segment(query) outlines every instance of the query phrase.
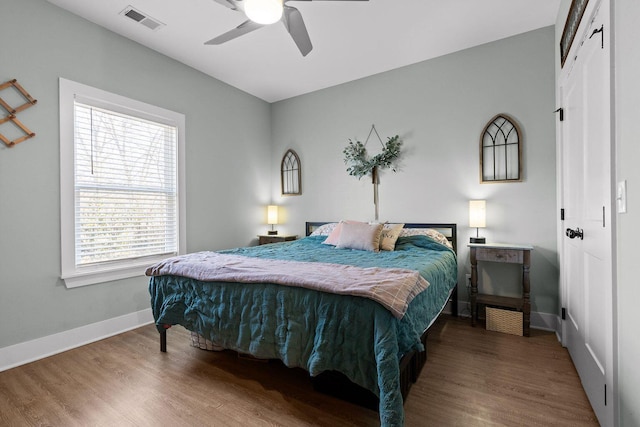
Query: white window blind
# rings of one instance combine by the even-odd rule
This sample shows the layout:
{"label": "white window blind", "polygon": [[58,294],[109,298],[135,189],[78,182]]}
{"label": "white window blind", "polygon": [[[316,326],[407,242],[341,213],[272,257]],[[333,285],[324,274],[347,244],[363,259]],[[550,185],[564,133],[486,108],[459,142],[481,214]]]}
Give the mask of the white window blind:
{"label": "white window blind", "polygon": [[176,162],[177,131],[175,127],[134,117],[76,102],[74,114],[75,142],[75,261],[78,266],[156,255],[168,255],[177,253],[177,195]]}
{"label": "white window blind", "polygon": [[61,230],[61,277],[69,288],[144,275],[146,267],[171,255],[186,253],[185,196],[185,115],[61,78],[60,83],[60,166]]}

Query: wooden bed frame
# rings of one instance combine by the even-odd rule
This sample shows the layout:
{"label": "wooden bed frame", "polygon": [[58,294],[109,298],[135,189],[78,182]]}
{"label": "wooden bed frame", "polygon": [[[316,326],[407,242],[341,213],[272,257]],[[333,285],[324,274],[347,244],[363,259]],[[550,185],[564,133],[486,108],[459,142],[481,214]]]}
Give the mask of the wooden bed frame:
{"label": "wooden bed frame", "polygon": [[[379,406],[378,398],[370,391],[351,382],[344,374],[334,371],[326,371],[321,374],[311,378],[313,385],[316,390],[377,411]],[[427,343],[428,327],[421,336],[421,341],[424,346],[424,350],[420,352],[414,350],[404,355],[400,361],[400,386],[403,399],[406,399],[412,384],[416,382],[427,359]],[[451,242],[453,249],[457,254],[457,225],[453,223],[405,223],[404,228],[427,228],[434,229],[442,233]],[[458,291],[456,285],[452,291],[449,299],[453,316],[457,316],[457,299]],[[335,221],[327,221],[323,222],[305,222],[306,237],[310,235],[319,226]],[[161,352],[167,352],[167,336],[166,327],[160,334],[160,346]]]}
{"label": "wooden bed frame", "polygon": [[[365,407],[377,411],[379,407],[379,399],[370,391],[352,382],[342,373],[335,371],[325,371],[319,375],[310,378],[316,390]],[[400,388],[403,399],[405,401],[411,387],[417,380],[427,360],[427,347],[428,327],[421,336],[421,341],[425,349],[420,352],[414,350],[404,355],[400,361]],[[442,233],[451,243],[454,251],[457,255],[457,224],[453,223],[405,223],[404,228],[427,228],[434,229]],[[456,285],[452,291],[450,297],[452,315],[457,317],[458,290]],[[327,221],[323,222],[306,222],[305,230],[307,237],[320,226],[334,221]]]}

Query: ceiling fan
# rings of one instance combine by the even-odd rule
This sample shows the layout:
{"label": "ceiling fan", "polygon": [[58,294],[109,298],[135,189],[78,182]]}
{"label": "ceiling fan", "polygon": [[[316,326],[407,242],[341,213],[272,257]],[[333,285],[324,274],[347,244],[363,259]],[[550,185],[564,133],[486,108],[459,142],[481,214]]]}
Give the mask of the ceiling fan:
{"label": "ceiling fan", "polygon": [[[237,27],[225,33],[206,42],[205,45],[219,45],[270,24],[280,21],[282,21],[287,30],[303,56],[306,56],[313,48],[312,44],[301,14],[299,10],[294,7],[286,5],[291,0],[214,0],[214,1],[233,10],[245,13],[248,19]],[[326,1],[369,1],[367,0],[323,0]],[[261,10],[265,12],[265,16],[260,14]],[[294,0],[297,1],[315,1],[313,0]]]}

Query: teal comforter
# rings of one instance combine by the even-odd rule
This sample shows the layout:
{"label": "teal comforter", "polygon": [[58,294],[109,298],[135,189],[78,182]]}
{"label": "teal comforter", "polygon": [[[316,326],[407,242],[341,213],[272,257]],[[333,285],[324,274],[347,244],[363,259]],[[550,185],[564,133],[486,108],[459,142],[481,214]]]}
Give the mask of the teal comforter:
{"label": "teal comforter", "polygon": [[290,367],[302,367],[314,376],[328,369],[341,372],[354,382],[378,395],[380,399],[379,413],[382,426],[402,426],[404,422],[403,399],[400,391],[399,362],[402,355],[412,350],[424,350],[419,337],[440,312],[457,280],[457,262],[454,252],[426,236],[400,237],[394,251],[377,253],[336,248],[322,243],[326,236],[311,236],[291,242],[221,251],[244,256],[356,265],[360,267],[397,267],[417,270],[431,285],[412,301],[404,317],[399,320],[377,302],[360,297],[331,294],[307,289],[269,284],[241,284],[221,282],[204,282],[177,276],[151,277],[149,287],[152,308],[158,330],[162,332],[164,324],[173,325],[178,324],[207,338],[217,345],[261,358],[278,358]]}

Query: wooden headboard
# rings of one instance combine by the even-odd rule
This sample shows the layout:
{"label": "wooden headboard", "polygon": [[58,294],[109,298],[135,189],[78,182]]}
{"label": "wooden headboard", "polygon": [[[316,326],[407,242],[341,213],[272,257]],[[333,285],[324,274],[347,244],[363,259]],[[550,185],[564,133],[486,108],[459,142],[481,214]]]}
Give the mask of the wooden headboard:
{"label": "wooden headboard", "polygon": [[[428,228],[437,230],[445,236],[450,241],[455,252],[457,253],[457,224],[453,223],[405,223],[404,228]],[[322,225],[333,222],[339,222],[337,221],[326,221],[322,222],[305,222],[305,228],[306,236],[308,236],[316,229]]]}

